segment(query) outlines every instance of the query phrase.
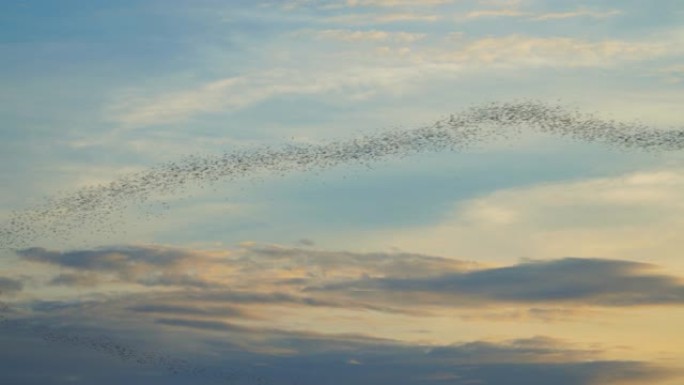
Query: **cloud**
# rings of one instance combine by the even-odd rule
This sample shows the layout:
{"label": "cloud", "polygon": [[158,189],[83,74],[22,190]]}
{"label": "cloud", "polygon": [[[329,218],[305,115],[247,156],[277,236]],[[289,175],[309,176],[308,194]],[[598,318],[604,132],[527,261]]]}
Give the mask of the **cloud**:
{"label": "cloud", "polygon": [[[43,320],[22,319],[24,322],[14,323],[10,322],[8,327],[0,329],[0,343],[13,348],[8,357],[3,356],[1,360],[5,365],[0,373],[0,381],[6,383],[31,385],[44,383],[57,384],[71,384],[75,382],[94,382],[100,384],[113,384],[132,381],[154,384],[182,384],[192,380],[214,381],[244,379],[246,371],[242,369],[232,370],[225,366],[221,369],[194,364],[190,361],[160,352],[141,349],[139,344],[127,344],[121,339],[135,337],[132,333],[125,333],[102,326],[94,328],[83,325],[69,328],[47,326]],[[49,343],[59,348],[59,354],[55,354],[54,350],[45,348],[45,343]],[[37,322],[44,325],[26,327]],[[3,349],[1,355],[7,354],[7,350]],[[41,368],[42,372],[36,373],[36,368]]]}
{"label": "cloud", "polygon": [[655,381],[667,380],[677,377],[671,371],[639,362],[611,361],[597,362],[546,364],[495,364],[479,366],[474,366],[470,368],[457,368],[451,372],[450,383],[462,385],[471,384],[479,384],[504,385],[521,383],[534,385],[551,384],[564,385],[643,384]]}
{"label": "cloud", "polygon": [[171,250],[155,249],[151,247],[133,247],[121,247],[101,248],[93,250],[80,250],[65,252],[52,251],[39,247],[26,249],[18,251],[18,255],[30,261],[49,263],[71,268],[98,271],[126,271],[135,266],[138,261],[151,266],[172,266],[188,256],[177,250]]}
{"label": "cloud", "polygon": [[[479,336],[450,343],[443,333],[432,343],[425,343],[427,334],[415,339],[396,333],[383,333],[407,321],[429,328],[433,325],[426,310],[446,312],[449,326],[457,323],[449,309],[464,309],[472,328],[488,319],[503,317],[514,323],[525,317],[577,319],[588,314],[586,307],[607,309],[658,304],[676,306],[684,303],[684,290],[676,277],[656,272],[656,266],[632,261],[573,258],[523,262],[509,266],[499,267],[420,254],[400,253],[360,253],[248,243],[226,250],[191,250],[158,246],[114,246],[106,248],[61,252],[33,248],[23,252],[24,257],[98,275],[127,270],[126,264],[150,265],[162,276],[166,267],[174,271],[179,261],[203,261],[195,267],[197,277],[222,283],[210,287],[152,286],[139,291],[111,294],[111,287],[87,303],[53,301],[23,305],[29,310],[12,316],[11,328],[27,325],[69,325],[53,330],[68,336],[53,338],[53,342],[86,348],[102,346],[96,335],[109,335],[115,346],[126,346],[125,341],[137,341],[145,352],[157,344],[180,358],[192,357],[197,366],[213,368],[220,364],[235,368],[246,362],[255,363],[254,372],[270,380],[297,378],[301,384],[330,383],[358,383],[437,384],[446,379],[456,384],[558,383],[572,385],[627,384],[629,380],[652,383],[678,375],[673,369],[643,360],[619,359],[623,351],[597,344],[587,345],[549,337],[489,338]],[[114,349],[99,352],[119,359]],[[130,346],[127,355],[144,357]],[[348,322],[359,324],[358,330],[344,326]],[[523,315],[505,314],[513,309]],[[115,251],[126,257],[108,256]],[[81,329],[86,336],[74,339],[79,333]],[[81,260],[90,255],[93,261]]]}
{"label": "cloud", "polygon": [[381,10],[404,9],[413,10],[419,8],[431,8],[449,4],[454,2],[454,0],[426,0],[417,2],[409,0],[289,0],[286,1],[263,4],[270,7],[276,6],[288,11],[294,11],[302,9],[313,9],[327,11],[337,11],[341,10],[345,11],[356,10]]}
{"label": "cloud", "polygon": [[269,308],[276,307],[289,309],[295,312],[306,311],[306,309],[327,308],[353,312],[365,312],[370,311],[390,314],[409,315],[425,315],[425,312],[409,308],[396,307],[348,299],[330,298],[303,293],[298,287],[305,284],[308,280],[287,281],[267,280],[249,290],[215,289],[189,292],[185,291],[173,291],[150,295],[142,295],[137,299],[130,299],[125,302],[126,309],[144,313],[174,313],[182,315],[190,314],[202,317],[214,317],[239,316],[243,318],[268,318]]}
{"label": "cloud", "polygon": [[464,17],[467,19],[475,19],[487,17],[499,17],[503,16],[508,17],[518,17],[528,15],[528,13],[521,11],[517,9],[487,9],[485,10],[477,10],[466,13]]}
{"label": "cloud", "polygon": [[308,5],[331,9],[340,8],[373,7],[387,8],[402,7],[429,7],[452,3],[454,0],[425,0],[418,2],[410,0],[331,0],[327,1],[295,0],[294,2],[290,2],[290,9],[296,8],[301,6]]}
{"label": "cloud", "polygon": [[210,256],[195,254],[178,249],[148,246],[121,246],[119,247],[104,247],[92,250],[77,250],[65,252],[52,251],[37,247],[20,250],[16,253],[27,261],[44,263],[69,268],[91,274],[62,274],[52,279],[52,284],[76,286],[97,284],[97,280],[91,273],[98,273],[106,275],[112,275],[120,281],[140,284],[150,286],[174,286],[205,287],[212,284],[192,272],[202,268],[203,264],[208,263]]}
{"label": "cloud", "polygon": [[0,276],[0,294],[15,294],[23,290],[23,282],[20,280]]}
{"label": "cloud", "polygon": [[250,329],[244,327],[240,327],[229,323],[216,321],[191,320],[187,319],[169,318],[161,318],[156,320],[156,323],[164,325],[188,327],[197,329],[217,331],[244,332]]}
{"label": "cloud", "polygon": [[59,266],[90,274],[86,276],[77,274],[60,274],[51,282],[62,284],[79,284],[93,278],[92,274],[113,274],[123,282],[134,282],[149,285],[183,286],[187,285],[208,286],[213,282],[218,288],[223,283],[229,283],[233,289],[249,287],[253,289],[272,288],[277,285],[290,283],[296,287],[298,278],[308,282],[320,280],[337,280],[363,276],[389,276],[415,277],[429,275],[446,269],[457,270],[472,268],[476,263],[410,253],[356,253],[341,251],[331,251],[273,245],[246,244],[240,247],[221,251],[197,250],[152,245],[138,246],[115,246],[61,252],[37,247],[18,250],[17,254],[28,261]]}
{"label": "cloud", "polygon": [[[301,96],[326,94],[331,97],[350,100],[363,99],[385,92],[396,92],[425,80],[426,73],[435,78],[471,72],[480,72],[498,69],[569,68],[605,68],[632,61],[649,60],[678,52],[674,45],[663,41],[634,41],[613,39],[591,40],[566,37],[513,35],[465,39],[406,47],[403,43],[430,38],[420,33],[407,32],[363,31],[352,31],[344,29],[325,29],[313,33],[321,37],[345,41],[390,41],[394,44],[382,47],[369,47],[361,53],[356,45],[353,52],[343,48],[335,51],[335,58],[331,63],[312,68],[295,68],[247,72],[239,76],[218,79],[188,88],[158,93],[140,90],[132,91],[112,102],[108,108],[109,119],[128,127],[135,127],[178,122],[199,115],[232,112],[284,95]],[[340,57],[346,58],[344,69],[337,66]]]}
{"label": "cloud", "polygon": [[191,315],[197,317],[217,319],[235,318],[268,320],[269,308],[276,307],[291,309],[297,312],[311,308],[324,308],[339,309],[343,311],[369,311],[384,312],[392,314],[415,314],[410,310],[396,309],[388,306],[369,304],[362,301],[316,298],[293,290],[286,286],[282,285],[282,289],[278,291],[270,291],[256,288],[250,291],[239,291],[227,289],[220,290],[186,291],[170,291],[155,293],[140,294],[135,298],[126,297],[118,301],[109,302],[111,306],[138,313],[144,313],[152,315],[163,314],[173,314],[183,316]]}
{"label": "cloud", "polygon": [[[127,301],[119,307],[138,313],[192,315],[209,319],[234,316],[245,318],[263,317],[277,306],[302,309],[329,308],[344,311],[369,311],[410,316],[430,316],[430,307],[438,306],[441,311],[449,309],[483,309],[483,313],[465,315],[463,319],[495,319],[504,316],[552,320],[577,318],[573,307],[609,308],[664,305],[675,306],[684,304],[684,287],[679,277],[656,272],[657,266],[633,261],[593,258],[567,258],[551,260],[533,260],[509,266],[489,266],[467,261],[409,253],[360,253],[268,245],[249,244],[226,251],[187,250],[157,246],[122,246],[60,253],[38,248],[24,249],[18,253],[30,261],[53,264],[88,272],[86,277],[61,274],[52,279],[51,284],[72,285],[95,284],[101,276],[115,275],[117,282],[164,288],[165,292],[149,292],[135,301]],[[496,304],[517,304],[529,307],[506,315],[507,309],[495,314],[485,309]]]}
{"label": "cloud", "polygon": [[387,12],[383,13],[353,13],[328,16],[324,18],[325,23],[339,24],[347,26],[352,25],[373,25],[389,23],[415,22],[430,23],[445,19],[444,15],[424,12]]}
{"label": "cloud", "polygon": [[629,306],[669,304],[674,305],[684,305],[684,286],[678,277],[649,273],[652,266],[636,262],[594,259],[566,258],[561,260],[528,262],[509,267],[485,269],[461,273],[445,273],[434,277],[410,279],[376,278],[325,286],[321,290],[329,291],[343,291],[353,296],[355,292],[367,297],[386,297],[424,304],[435,303],[458,306],[463,304],[475,306],[479,303],[503,302],[524,303],[549,303],[553,304],[572,303],[600,306]]}
{"label": "cloud", "polygon": [[[370,248],[384,247],[390,238],[394,247],[426,253],[446,253],[462,256],[477,255],[480,260],[503,261],[512,257],[542,259],[570,256],[598,257],[607,259],[645,261],[657,261],[672,268],[672,273],[681,274],[684,270],[681,259],[684,206],[684,176],[679,168],[663,168],[659,167],[615,176],[542,184],[504,189],[454,203],[435,223],[411,228],[354,234],[362,246]],[[483,238],[489,240],[494,236],[495,241],[482,242]]]}
{"label": "cloud", "polygon": [[585,360],[599,355],[601,351],[596,349],[592,350],[579,350],[571,348],[563,341],[542,336],[498,342],[484,341],[478,341],[432,348],[427,351],[427,355],[442,359],[448,359],[453,362],[464,364],[471,362],[486,363],[514,363],[535,362],[560,363]]}
{"label": "cloud", "polygon": [[425,0],[418,2],[413,1],[409,0],[346,0],[346,4],[351,7],[364,6],[386,7],[409,6],[432,6],[445,4],[452,3],[454,0]]}
{"label": "cloud", "polygon": [[[237,327],[224,322],[203,322],[178,319],[160,319],[154,327],[170,328],[165,334],[141,335],[137,340],[149,349],[151,340],[163,341],[177,352],[172,356],[153,349],[146,351],[117,342],[131,337],[127,331],[113,329],[106,321],[86,334],[56,334],[54,329],[48,342],[60,345],[60,355],[48,354],[40,337],[19,329],[9,332],[0,329],[0,340],[5,347],[0,354],[3,363],[13,363],[0,373],[0,379],[30,385],[42,383],[69,383],[65,380],[27,375],[37,367],[51,368],[48,372],[65,377],[70,374],[86,381],[95,379],[102,384],[118,383],[122,376],[136,381],[136,377],[147,376],[145,383],[177,384],[201,381],[239,381],[243,383],[271,384],[293,382],[304,385],[323,383],[334,385],[349,384],[391,383],[405,385],[442,383],[445,378],[452,384],[461,385],[483,383],[494,385],[517,383],[544,385],[551,383],[565,385],[581,385],[647,383],[676,379],[679,374],[676,370],[644,361],[626,361],[603,359],[601,350],[578,348],[563,341],[545,337],[537,337],[509,340],[478,340],[449,345],[431,346],[398,343],[359,336],[331,336]],[[198,351],[189,350],[182,336],[187,333],[212,333],[212,338],[199,338]],[[233,343],[245,337],[255,343],[246,350]],[[271,346],[270,350],[257,350],[257,345]],[[58,368],[71,368],[65,372]]]}
{"label": "cloud", "polygon": [[241,252],[244,256],[245,261],[251,261],[261,268],[265,265],[293,270],[304,269],[308,271],[301,276],[313,279],[336,280],[353,277],[372,276],[418,277],[430,275],[445,271],[462,271],[474,268],[479,265],[474,262],[407,252],[372,252],[362,253],[343,251],[330,251],[318,249],[255,244],[245,247]]}
{"label": "cloud", "polygon": [[581,8],[574,11],[563,12],[549,13],[542,13],[530,16],[531,20],[544,21],[549,20],[570,19],[568,18],[586,17],[598,19],[603,19],[615,16],[622,14],[621,10],[593,11],[585,8]]}
{"label": "cloud", "polygon": [[440,15],[435,14],[431,14],[407,13],[384,13],[386,14],[378,15],[374,16],[373,20],[380,23],[403,22],[434,22],[442,18]]}
{"label": "cloud", "polygon": [[523,10],[517,7],[511,8],[501,8],[474,10],[469,12],[464,15],[464,19],[477,19],[484,18],[507,17],[522,18],[533,21],[541,21],[558,20],[576,18],[585,18],[604,19],[622,14],[622,11],[613,9],[604,11],[593,10],[585,8],[579,8],[575,10],[563,12],[536,12]]}
{"label": "cloud", "polygon": [[379,30],[356,30],[334,29],[326,29],[328,30],[311,31],[310,34],[320,39],[329,39],[347,42],[358,42],[381,41],[379,42],[392,41],[398,43],[413,43],[426,37],[426,34],[422,33],[398,32],[391,32]]}
{"label": "cloud", "polygon": [[605,309],[601,311],[595,308],[591,309],[581,306],[577,307],[565,306],[556,303],[555,307],[551,305],[527,308],[519,306],[513,306],[512,308],[498,309],[497,305],[484,309],[478,309],[478,311],[471,311],[463,312],[458,314],[459,319],[470,322],[479,322],[483,321],[496,322],[541,322],[545,323],[566,322],[581,322],[590,319],[595,319],[606,315]]}
{"label": "cloud", "polygon": [[563,37],[537,37],[518,35],[500,37],[482,38],[471,41],[450,53],[443,53],[440,59],[444,61],[448,58],[462,62],[483,65],[492,65],[500,67],[514,66],[537,67],[545,66],[566,67],[599,67],[606,66],[622,61],[649,59],[667,52],[667,45],[660,42],[642,42],[614,40],[592,41]]}
{"label": "cloud", "polygon": [[389,347],[393,346],[402,347],[408,346],[396,340],[376,337],[369,333],[363,334],[339,333],[323,333],[311,331],[287,330],[269,327],[259,327],[244,325],[223,321],[213,321],[185,318],[156,318],[153,323],[186,329],[193,331],[234,333],[231,339],[231,344],[236,343],[251,351],[267,351],[292,354],[310,354],[349,350],[361,350],[378,346]]}
{"label": "cloud", "polygon": [[[354,311],[371,311],[392,314],[414,314],[414,310],[347,299],[319,297],[302,292],[302,287],[323,282],[336,282],[366,276],[379,276],[416,277],[429,275],[445,269],[467,269],[475,264],[442,258],[406,253],[355,253],[330,251],[251,244],[234,249],[221,251],[193,250],[152,245],[142,246],[113,246],[87,250],[56,251],[39,248],[28,248],[17,252],[24,260],[61,267],[60,273],[52,277],[48,284],[70,287],[90,286],[96,292],[104,290],[98,285],[104,285],[112,291],[132,284],[145,286],[148,292],[139,294],[140,301],[122,303],[121,307],[137,313],[156,313],[176,311],[181,314],[209,317],[229,316],[258,317],[261,309],[276,306],[286,306],[292,308],[330,308]],[[63,273],[62,268],[72,269],[76,273]],[[249,306],[249,309],[238,309],[231,305]]]}
{"label": "cloud", "polygon": [[95,286],[101,282],[96,275],[92,274],[61,274],[51,279],[50,284],[57,286],[91,286],[89,287]]}
{"label": "cloud", "polygon": [[247,318],[248,314],[238,308],[229,306],[224,304],[219,307],[207,307],[187,305],[169,304],[144,304],[131,306],[126,309],[134,312],[160,314],[190,315],[199,316],[218,316],[223,318],[228,317],[234,317]]}
{"label": "cloud", "polygon": [[254,74],[216,80],[199,86],[193,89],[181,90],[151,97],[130,95],[116,102],[110,109],[115,120],[127,126],[141,126],[166,123],[182,120],[194,115],[241,109],[279,95],[298,95],[317,94],[345,88],[345,84],[336,76],[320,74],[314,75],[315,81],[311,78],[311,73],[306,76],[298,70],[272,70]]}
{"label": "cloud", "polygon": [[0,374],[0,383],[6,384],[29,385],[49,384],[60,385],[66,385],[82,383],[93,383],[105,385],[112,385],[124,383],[143,383],[153,385],[165,385],[169,384],[178,385],[187,382],[188,378],[177,380],[161,371],[161,375],[148,367],[118,362],[110,356],[76,346],[66,346],[60,343],[56,352],[55,345],[47,345],[41,336],[23,331],[0,329],[0,343],[3,347],[0,351],[0,360],[2,367]]}

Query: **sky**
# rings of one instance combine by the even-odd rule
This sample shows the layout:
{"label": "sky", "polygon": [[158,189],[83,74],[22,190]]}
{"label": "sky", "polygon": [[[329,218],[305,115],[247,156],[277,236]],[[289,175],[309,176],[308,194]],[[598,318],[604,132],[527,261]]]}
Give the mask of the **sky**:
{"label": "sky", "polygon": [[269,384],[640,385],[676,385],[684,382],[684,164],[684,3],[678,0],[570,1],[530,0],[208,0],[88,1],[8,0],[0,4],[0,289],[0,383],[16,385],[59,384]]}

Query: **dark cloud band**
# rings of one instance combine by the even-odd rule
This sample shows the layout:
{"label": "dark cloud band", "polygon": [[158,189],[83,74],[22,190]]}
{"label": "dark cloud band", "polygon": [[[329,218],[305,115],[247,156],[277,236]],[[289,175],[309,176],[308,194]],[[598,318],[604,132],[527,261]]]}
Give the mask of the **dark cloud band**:
{"label": "dark cloud band", "polygon": [[[436,305],[459,308],[475,308],[488,304],[505,304],[585,306],[605,307],[684,306],[684,287],[680,277],[658,271],[658,266],[634,261],[596,258],[572,258],[527,261],[503,267],[486,267],[472,262],[418,254],[396,253],[359,253],[260,245],[250,245],[224,254],[219,258],[211,258],[200,250],[184,249],[149,245],[145,246],[114,246],[61,252],[39,248],[28,248],[16,252],[23,260],[77,271],[69,276],[61,272],[55,279],[61,284],[77,286],[106,276],[117,277],[109,283],[131,284],[179,290],[171,295],[178,300],[238,305],[279,304],[410,313],[423,305]],[[224,269],[220,279],[204,273]],[[299,275],[291,277],[292,271],[297,271]]]}
{"label": "dark cloud band", "polygon": [[[277,347],[293,348],[297,351],[286,355],[236,351],[230,340],[204,340],[207,350],[222,356],[219,366],[196,366],[186,361],[163,354],[143,353],[106,336],[76,335],[53,328],[49,329],[36,327],[37,337],[52,343],[96,351],[119,360],[140,365],[142,369],[152,368],[179,376],[151,376],[148,370],[136,372],[145,374],[145,383],[156,384],[207,383],[214,384],[287,384],[311,385],[324,383],[333,385],[381,383],[407,385],[448,383],[461,385],[486,383],[491,385],[520,384],[540,385],[544,384],[577,385],[648,383],[677,378],[681,373],[674,368],[654,365],[646,361],[618,361],[601,359],[604,352],[601,348],[579,349],[562,341],[542,336],[506,341],[474,341],[450,345],[430,346],[397,343],[392,341],[365,340],[351,338],[276,331],[270,331],[269,343]],[[225,334],[227,324],[165,320],[156,324],[164,324],[174,327],[197,329],[210,332],[214,335]],[[32,339],[4,339],[13,350],[40,354]],[[239,370],[232,374],[225,369],[227,365],[249,366],[249,362],[261,364],[253,370]],[[240,335],[256,335],[263,339],[264,331],[259,329],[239,328]],[[13,371],[22,370],[8,367],[0,375],[0,380]],[[114,380],[104,380],[105,384],[121,383]],[[62,358],[51,355],[49,359],[55,361]],[[83,374],[89,373],[89,368],[84,368]],[[8,350],[3,348],[0,356]]]}
{"label": "dark cloud band", "polygon": [[47,342],[90,350],[124,362],[128,362],[158,370],[173,375],[191,376],[213,384],[228,384],[243,381],[254,384],[265,384],[263,377],[251,371],[240,369],[231,370],[225,367],[221,369],[195,364],[187,360],[175,357],[161,352],[143,351],[132,346],[119,342],[107,335],[88,335],[81,331],[74,333],[20,319],[14,319],[7,316],[14,309],[0,300],[0,331],[26,332]]}
{"label": "dark cloud band", "polygon": [[354,297],[375,298],[386,302],[407,301],[414,303],[449,305],[466,307],[492,303],[539,304],[575,304],[612,307],[621,307],[655,305],[666,305],[679,306],[684,304],[684,287],[678,277],[649,272],[654,266],[630,261],[600,259],[566,258],[558,260],[528,262],[512,266],[460,272],[447,272],[429,277],[409,278],[372,278],[330,285],[326,287],[309,289],[315,291],[320,290]]}

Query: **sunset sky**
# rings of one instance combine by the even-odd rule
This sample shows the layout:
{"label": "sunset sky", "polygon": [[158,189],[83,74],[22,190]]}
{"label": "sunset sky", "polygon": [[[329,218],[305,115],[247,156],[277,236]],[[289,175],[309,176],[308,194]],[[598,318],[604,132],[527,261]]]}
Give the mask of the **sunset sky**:
{"label": "sunset sky", "polygon": [[[2,385],[84,384],[493,385],[676,385],[684,383],[684,215],[684,4],[681,0],[565,1],[537,0],[88,0],[5,0],[0,5],[0,379]],[[341,152],[330,162],[326,148],[375,149],[362,139],[391,132],[401,139],[412,130],[461,117],[489,103],[509,103],[511,111],[547,104],[578,115],[587,127],[599,121],[617,130],[640,126],[671,145],[643,148],[522,126],[473,125],[472,141],[454,148],[383,153],[358,162]],[[253,159],[229,176],[182,168],[222,157]],[[278,158],[281,165],[254,166]]]}

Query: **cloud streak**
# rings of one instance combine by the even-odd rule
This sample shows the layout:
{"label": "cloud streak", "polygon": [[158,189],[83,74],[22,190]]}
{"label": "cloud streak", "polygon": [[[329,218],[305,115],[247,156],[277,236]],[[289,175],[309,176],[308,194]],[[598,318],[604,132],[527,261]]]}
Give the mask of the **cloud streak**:
{"label": "cloud streak", "polygon": [[377,296],[406,300],[415,294],[413,303],[450,305],[474,305],[493,302],[534,304],[543,303],[561,304],[566,303],[603,306],[676,305],[684,305],[684,286],[678,277],[649,273],[650,265],[626,261],[573,258],[566,258],[561,260],[528,262],[508,267],[485,269],[468,272],[448,273],[426,278],[408,279],[378,278],[332,285],[319,289],[326,291],[343,291],[350,295]]}
{"label": "cloud streak", "polygon": [[[509,304],[521,311],[528,307],[528,317],[576,317],[575,309],[587,318],[587,308],[604,310],[642,306],[681,306],[684,302],[684,286],[678,277],[659,273],[654,265],[628,261],[574,258],[526,262],[500,267],[425,255],[402,253],[358,253],[269,245],[250,244],[224,251],[189,250],[159,246],[121,246],[60,252],[32,247],[18,252],[26,261],[60,267],[60,277],[69,274],[61,269],[98,277],[115,273],[124,282],[146,282],[145,274],[129,272],[130,265],[143,265],[143,272],[158,276],[177,272],[178,266],[194,266],[196,279],[214,284],[188,287],[181,282],[164,287],[145,286],[144,291],[101,296],[90,302],[29,302],[21,306],[32,310],[5,316],[4,330],[23,330],[20,325],[38,325],[33,332],[48,342],[97,352],[118,360],[169,373],[220,381],[231,379],[248,383],[277,383],[281,378],[296,379],[299,384],[388,382],[407,385],[433,383],[470,384],[480,382],[497,385],[510,383],[587,385],[643,383],[676,377],[676,370],[647,362],[603,358],[608,351],[597,345],[582,348],[547,336],[506,340],[473,339],[465,342],[424,344],[411,339],[388,338],[364,327],[363,334],[307,325],[307,313],[322,310],[336,318],[348,315],[359,323],[379,317],[410,317],[428,322],[432,308],[446,311],[462,309],[478,323],[496,309],[505,312]],[[132,339],[130,333],[178,346],[177,357],[124,343]],[[235,374],[218,368],[212,357],[220,357],[223,367],[238,368],[247,362],[260,364]],[[185,360],[187,340],[201,353],[193,360]],[[298,328],[277,318],[289,311],[296,315]],[[41,325],[69,325],[45,329]],[[224,281],[216,277],[226,273]],[[107,292],[117,292],[110,285]]]}
{"label": "cloud streak", "polygon": [[523,18],[534,21],[547,21],[586,17],[586,18],[603,19],[623,14],[618,10],[612,10],[600,11],[581,8],[574,10],[562,12],[534,12],[521,10],[517,8],[508,8],[486,9],[472,11],[463,16],[467,19],[476,19],[492,17],[506,17]]}
{"label": "cloud streak", "polygon": [[[113,274],[121,281],[137,283],[148,286],[170,286],[207,287],[210,283],[197,278],[193,274],[187,272],[201,267],[209,261],[209,257],[191,254],[179,249],[137,246],[138,247],[115,247],[66,252],[51,251],[41,248],[31,248],[18,251],[18,255],[29,261],[46,263],[89,273]],[[90,274],[62,274],[53,279],[52,283],[58,285],[92,285],[98,280]]]}
{"label": "cloud streak", "polygon": [[[236,305],[245,304],[276,304],[370,310],[393,312],[402,310],[409,313],[423,306],[436,305],[458,308],[475,308],[501,303],[530,305],[621,307],[668,305],[675,306],[684,305],[684,285],[680,277],[659,273],[654,265],[632,261],[594,258],[567,258],[551,260],[535,260],[502,267],[485,266],[473,262],[409,253],[358,253],[256,245],[223,252],[206,252],[156,246],[116,247],[59,252],[38,248],[23,249],[17,252],[24,260],[73,269],[83,274],[117,275],[119,282],[179,289],[201,289],[196,291],[166,293],[177,303],[157,302],[155,306],[135,305],[129,308],[140,312],[159,313],[194,309],[194,315],[211,315],[209,308],[189,307],[183,303]],[[229,308],[214,315],[244,314]],[[64,280],[64,272],[51,281]],[[82,284],[77,280],[72,285]]]}
{"label": "cloud streak", "polygon": [[[324,94],[353,100],[384,91],[390,92],[424,82],[428,73],[430,78],[441,78],[481,72],[485,70],[553,68],[605,68],[628,62],[636,62],[674,55],[682,49],[673,41],[606,39],[594,40],[564,36],[538,36],[523,34],[469,38],[457,32],[451,34],[459,38],[436,39],[432,34],[407,30],[368,28],[349,29],[350,15],[339,17],[340,28],[306,29],[291,32],[293,37],[304,38],[310,43],[335,40],[343,43],[337,50],[333,62],[338,62],[342,58],[350,61],[344,67],[327,70],[325,66],[314,69],[289,68],[247,72],[243,75],[215,80],[191,88],[152,95],[129,93],[115,102],[110,108],[111,119],[127,128],[134,128],[163,124],[172,124],[205,114],[217,114],[240,110],[283,95],[307,96]],[[400,15],[384,15],[385,21],[405,17]],[[359,57],[370,59],[359,61]]]}
{"label": "cloud streak", "polygon": [[[40,333],[28,334],[16,321],[0,332],[11,330],[11,335],[0,334],[0,339],[10,347],[17,356],[42,357],[35,343],[39,340],[92,352],[138,366],[149,373],[150,368],[167,375],[149,377],[146,383],[181,383],[200,380],[215,383],[273,384],[280,383],[312,384],[387,383],[408,385],[449,383],[459,385],[478,383],[501,385],[510,383],[580,385],[647,383],[665,379],[674,379],[679,374],[675,369],[652,364],[646,361],[626,361],[603,359],[603,349],[578,347],[559,340],[541,336],[509,340],[477,340],[446,345],[430,345],[410,344],[361,336],[292,332],[235,326],[228,323],[169,318],[157,319],[155,327],[177,336],[189,333],[198,338],[205,353],[195,357],[196,363],[157,352],[140,350],[116,341],[130,338],[127,332],[114,329],[106,320],[95,330],[75,335],[68,331],[42,327],[35,328]],[[26,368],[14,366],[0,373],[0,378],[19,374]],[[260,349],[243,350],[242,339],[259,341]],[[23,318],[23,324],[36,323],[31,318]],[[183,350],[179,344],[179,357],[184,356]],[[80,374],[87,375],[89,370],[81,370]],[[113,337],[102,336],[102,330]],[[69,355],[69,349],[63,349],[64,354]]]}

